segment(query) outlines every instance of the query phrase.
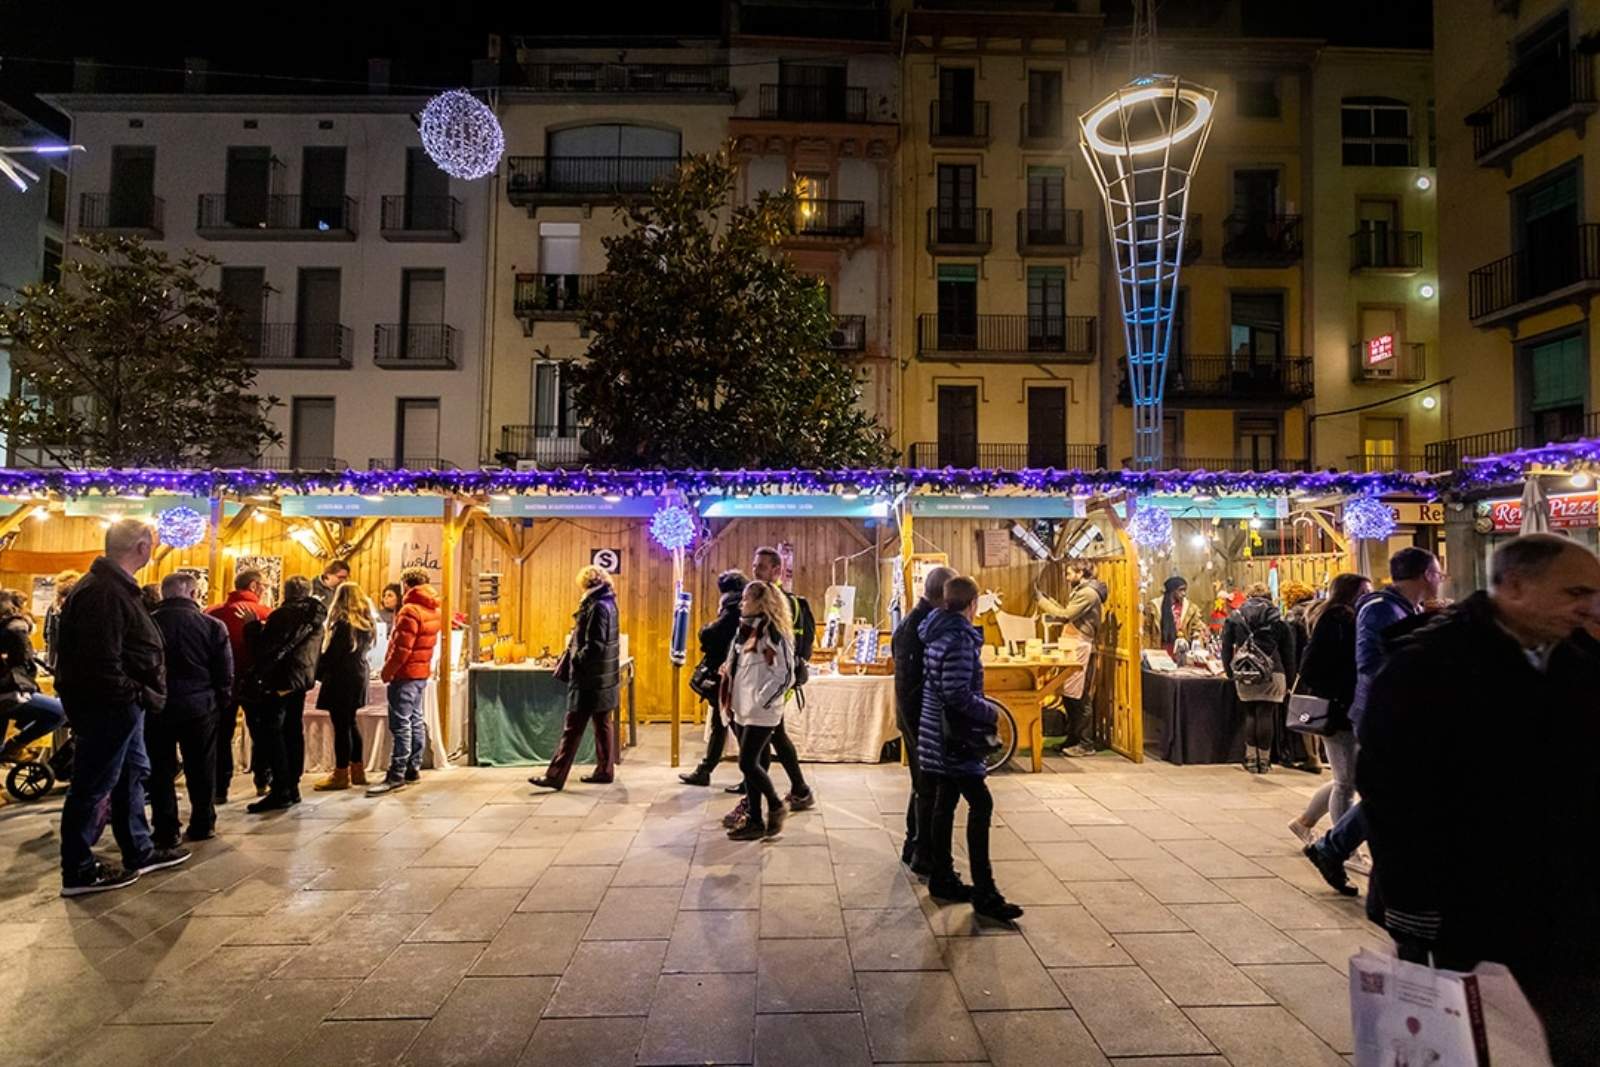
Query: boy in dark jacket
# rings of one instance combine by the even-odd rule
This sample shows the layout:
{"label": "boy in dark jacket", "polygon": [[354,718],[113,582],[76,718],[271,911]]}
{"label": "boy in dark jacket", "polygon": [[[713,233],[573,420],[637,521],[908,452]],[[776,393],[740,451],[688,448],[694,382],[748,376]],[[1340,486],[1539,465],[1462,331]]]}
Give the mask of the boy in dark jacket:
{"label": "boy in dark jacket", "polygon": [[[989,834],[993,803],[985,781],[987,770],[983,755],[998,718],[995,708],[983,697],[982,632],[974,625],[978,587],[970,578],[958,577],[946,583],[943,607],[930,613],[918,630],[925,647],[922,705],[917,743],[925,780],[933,778],[936,790],[929,895],[942,900],[971,901],[975,914],[1010,922],[1023,915],[1023,909],[1005,900],[995,886],[989,855]],[[959,799],[968,801],[967,843],[973,886],[964,886],[955,874],[951,854],[954,815]]]}
{"label": "boy in dark jacket", "polygon": [[931,840],[932,820],[936,797],[932,788],[924,785],[918,743],[918,733],[923,697],[923,674],[925,651],[919,629],[928,616],[943,605],[945,585],[958,574],[947,566],[935,566],[925,575],[923,595],[894,632],[891,643],[895,672],[896,717],[912,783],[912,792],[907,804],[906,835],[901,858],[917,874],[925,876],[932,872],[931,858],[925,845],[925,840]]}
{"label": "boy in dark jacket", "polygon": [[220,710],[232,711],[232,656],[225,624],[204,614],[196,600],[198,586],[193,573],[176,572],[165,577],[161,584],[162,600],[151,614],[165,643],[166,705],[162,713],[145,719],[145,735],[152,769],[147,790],[152,810],[153,840],[158,848],[175,848],[179,840],[180,823],[175,783],[181,754],[191,811],[185,839],[198,842],[214,836],[216,748]]}
{"label": "boy in dark jacket", "polygon": [[727,727],[717,706],[718,669],[727,658],[729,649],[738,631],[740,619],[740,601],[747,581],[742,572],[732,569],[719,574],[717,583],[720,599],[718,616],[700,629],[698,637],[701,652],[700,667],[712,686],[709,692],[696,692],[710,704],[708,723],[710,731],[705,755],[695,770],[679,775],[680,780],[689,785],[710,786],[712,773],[722,758],[726,741]]}
{"label": "boy in dark jacket", "polygon": [[300,802],[299,780],[304,770],[303,712],[306,695],[315,681],[326,610],[323,604],[311,596],[311,579],[296,576],[285,581],[285,602],[269,615],[264,624],[249,622],[246,633],[251,636],[253,685],[258,727],[251,734],[265,751],[265,762],[272,768],[269,794],[246,808],[252,814],[282,810]]}

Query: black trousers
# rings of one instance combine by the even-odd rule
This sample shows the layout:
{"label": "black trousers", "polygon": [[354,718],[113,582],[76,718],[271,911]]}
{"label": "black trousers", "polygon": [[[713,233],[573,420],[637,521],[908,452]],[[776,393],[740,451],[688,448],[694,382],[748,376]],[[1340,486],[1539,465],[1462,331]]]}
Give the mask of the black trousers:
{"label": "black trousers", "polygon": [[1245,701],[1243,707],[1247,718],[1245,739],[1247,746],[1253,746],[1265,750],[1266,758],[1270,760],[1274,750],[1274,743],[1277,724],[1283,713],[1283,705],[1278,702],[1254,701]]}
{"label": "black trousers", "polygon": [[[790,783],[790,794],[802,796],[809,792],[809,787],[804,778],[797,752],[781,721],[778,726],[772,729],[770,745],[762,745],[760,749],[762,767],[764,771],[769,770],[775,753]],[[741,750],[746,743],[741,739]]]}
{"label": "black trousers", "polygon": [[271,775],[271,790],[273,795],[299,798],[299,782],[304,770],[304,747],[303,716],[306,690],[271,696],[256,712],[257,724],[253,740],[256,747],[252,762],[254,766],[266,765]]}
{"label": "black trousers", "polygon": [[992,798],[983,775],[924,775],[936,779],[936,801],[933,833],[932,878],[954,878],[952,843],[955,812],[959,801],[965,799],[969,808],[966,835],[971,880],[975,890],[992,891],[995,886],[989,851],[990,826],[993,808]]}
{"label": "black trousers", "polygon": [[176,780],[180,752],[190,807],[189,829],[194,835],[207,834],[214,829],[216,784],[214,780],[218,723],[216,715],[211,713],[174,720],[163,714],[146,715],[144,727],[146,744],[151,768],[145,791],[151,806],[152,835],[157,842],[176,842],[182,827],[176,790]]}
{"label": "black trousers", "polygon": [[740,736],[739,763],[746,787],[745,795],[749,820],[756,825],[763,825],[762,801],[766,800],[771,811],[782,804],[765,766],[770,760],[768,745],[777,731],[781,730],[781,725],[777,727],[745,725]]}
{"label": "black trousers", "polygon": [[346,768],[354,764],[363,765],[363,744],[357,721],[357,707],[327,709],[332,730],[336,768]]}
{"label": "black trousers", "polygon": [[281,726],[269,728],[268,723],[275,721],[272,705],[275,701],[269,699],[258,704],[242,705],[245,725],[250,737],[252,750],[249,768],[253,782],[258,789],[270,785],[272,776],[271,754],[276,744],[272,736],[282,730]]}
{"label": "black trousers", "polygon": [[721,760],[725,749],[728,728],[719,709],[708,704],[709,726],[709,735],[705,754],[697,770],[709,775]]}
{"label": "black trousers", "polygon": [[929,850],[933,837],[934,813],[937,799],[935,784],[924,775],[917,743],[916,727],[909,720],[900,720],[899,726],[912,786],[911,795],[908,799],[906,818],[906,841],[913,863],[928,864],[933,859]]}
{"label": "black trousers", "polygon": [[237,703],[232,703],[218,712],[215,746],[215,799],[217,803],[225,803],[234,773],[233,743],[238,723],[240,707]]}

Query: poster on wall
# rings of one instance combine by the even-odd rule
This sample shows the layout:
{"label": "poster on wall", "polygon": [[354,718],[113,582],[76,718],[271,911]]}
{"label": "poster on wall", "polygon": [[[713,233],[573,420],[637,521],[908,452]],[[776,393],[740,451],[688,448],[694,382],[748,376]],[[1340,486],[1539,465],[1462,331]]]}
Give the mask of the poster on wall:
{"label": "poster on wall", "polygon": [[261,602],[270,608],[276,607],[280,601],[282,581],[282,556],[240,556],[235,558],[234,569],[234,578],[246,571],[256,571],[261,574],[264,587],[260,597]]}
{"label": "poster on wall", "polygon": [[55,598],[56,578],[52,576],[34,576],[32,587],[31,612],[35,619],[42,620],[53,605]]}
{"label": "poster on wall", "polygon": [[196,596],[197,601],[203,605],[209,603],[209,569],[202,567],[180,567],[175,569],[174,573],[191,575],[195,580],[197,589]]}
{"label": "poster on wall", "polygon": [[431,585],[439,586],[442,575],[443,536],[443,524],[391,523],[388,532],[388,582],[399,582],[401,574],[407,568],[420,567],[428,571]]}
{"label": "poster on wall", "polygon": [[591,564],[612,575],[620,575],[622,570],[623,549],[619,548],[598,548],[591,550]]}

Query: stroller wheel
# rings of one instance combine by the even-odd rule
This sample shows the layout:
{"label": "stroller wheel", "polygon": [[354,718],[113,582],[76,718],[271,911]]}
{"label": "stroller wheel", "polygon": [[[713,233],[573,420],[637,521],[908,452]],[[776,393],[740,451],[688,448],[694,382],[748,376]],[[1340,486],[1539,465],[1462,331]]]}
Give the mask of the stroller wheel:
{"label": "stroller wheel", "polygon": [[47,795],[55,783],[55,775],[46,763],[31,761],[19,763],[12,767],[6,779],[6,788],[11,795],[20,801],[31,801]]}

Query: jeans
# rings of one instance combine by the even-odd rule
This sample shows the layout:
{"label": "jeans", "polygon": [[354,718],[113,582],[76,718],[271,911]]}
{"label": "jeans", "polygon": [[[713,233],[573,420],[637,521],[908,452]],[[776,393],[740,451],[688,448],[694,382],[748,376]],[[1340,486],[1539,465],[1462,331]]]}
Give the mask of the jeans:
{"label": "jeans", "polygon": [[108,817],[125,866],[135,868],[148,858],[153,848],[145,811],[145,782],[151,770],[143,739],[144,711],[138,704],[69,712],[75,739],[74,771],[62,810],[62,868],[64,877],[71,878],[91,870],[96,862],[92,849],[103,833]]}
{"label": "jeans", "polygon": [[952,843],[955,811],[960,800],[965,799],[969,808],[966,833],[968,856],[972,884],[977,891],[993,891],[995,886],[989,851],[990,825],[993,807],[992,798],[983,775],[943,775],[937,776],[937,795],[934,819],[934,834],[931,879],[954,878]]}
{"label": "jeans", "polygon": [[[1354,780],[1357,745],[1353,731],[1347,730],[1322,738],[1334,779],[1323,784],[1308,801],[1300,820],[1307,826],[1313,826],[1325,815],[1330,815],[1336,823],[1354,802],[1355,789]],[[1307,734],[1307,742],[1314,740]]]}
{"label": "jeans", "polygon": [[332,734],[336,768],[347,768],[353,765],[361,765],[363,745],[361,735],[357,723],[357,707],[328,709]]}
{"label": "jeans", "polygon": [[595,778],[601,781],[610,781],[614,776],[615,731],[614,716],[616,708],[601,712],[567,711],[556,752],[544,775],[545,779],[559,787],[564,785],[584,733],[592,722],[595,734]]}
{"label": "jeans", "polygon": [[299,781],[304,769],[304,747],[303,714],[306,691],[301,690],[270,696],[257,711],[257,724],[254,740],[257,747],[252,762],[258,767],[264,763],[271,773],[271,794],[292,798],[299,798]]}
{"label": "jeans", "polygon": [[1367,840],[1367,828],[1361,806],[1358,802],[1348,809],[1335,824],[1316,844],[1319,851],[1340,861],[1346,860]]}
{"label": "jeans", "polygon": [[393,741],[391,760],[387,777],[393,781],[403,780],[407,770],[419,771],[426,742],[426,727],[423,711],[423,696],[427,679],[397,679],[387,684],[388,723]]}
{"label": "jeans", "polygon": [[177,842],[181,828],[176,785],[178,757],[181,752],[190,810],[189,828],[192,835],[209,834],[214,829],[216,784],[213,780],[218,723],[215,714],[188,717],[174,721],[159,713],[146,717],[144,730],[151,768],[147,791],[151,808],[154,838],[166,844]]}
{"label": "jeans", "polygon": [[17,725],[17,733],[7,742],[7,746],[17,751],[54,730],[65,720],[65,712],[59,700],[35,692],[28,700],[15,706],[11,711],[0,717],[0,734],[4,729],[4,721],[8,718]]}
{"label": "jeans", "polygon": [[739,765],[744,777],[749,824],[763,826],[762,801],[766,800],[770,811],[775,810],[782,804],[764,764],[768,757],[768,745],[778,727],[745,725],[740,739]]}
{"label": "jeans", "polygon": [[[791,795],[803,796],[809,793],[809,787],[804,778],[797,752],[781,721],[776,727],[772,728],[770,746],[764,744],[760,749],[763,770],[769,769],[775,753],[789,781]],[[741,739],[741,749],[746,744]]]}

